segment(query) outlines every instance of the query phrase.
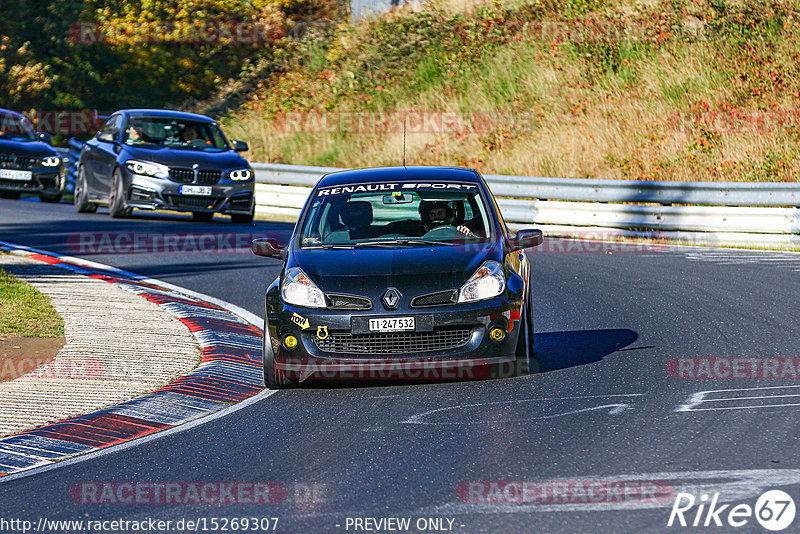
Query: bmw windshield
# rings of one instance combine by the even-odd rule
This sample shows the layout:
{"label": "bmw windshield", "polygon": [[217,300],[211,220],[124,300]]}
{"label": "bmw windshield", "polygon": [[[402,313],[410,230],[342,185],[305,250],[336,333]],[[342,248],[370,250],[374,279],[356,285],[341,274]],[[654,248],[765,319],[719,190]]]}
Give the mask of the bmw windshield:
{"label": "bmw windshield", "polygon": [[0,112],[0,139],[14,141],[32,141],[36,140],[36,134],[33,126],[27,118],[14,114]]}
{"label": "bmw windshield", "polygon": [[485,241],[491,237],[491,229],[484,204],[481,199],[477,184],[445,182],[424,184],[416,183],[387,183],[356,184],[319,188],[304,220],[300,248],[351,248],[389,246],[451,245]]}
{"label": "bmw windshield", "polygon": [[158,117],[146,117],[136,116],[129,120],[125,133],[124,142],[129,145],[154,148],[166,147],[187,150],[200,150],[208,152],[219,152],[231,149],[220,128],[215,124],[206,122]]}

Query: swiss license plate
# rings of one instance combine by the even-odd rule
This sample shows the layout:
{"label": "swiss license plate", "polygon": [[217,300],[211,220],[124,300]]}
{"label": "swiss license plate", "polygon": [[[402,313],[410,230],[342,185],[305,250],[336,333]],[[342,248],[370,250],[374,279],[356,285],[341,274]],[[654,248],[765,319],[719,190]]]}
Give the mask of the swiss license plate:
{"label": "swiss license plate", "polygon": [[379,332],[384,332],[411,331],[415,330],[415,317],[398,317],[394,318],[385,318],[369,319],[369,327],[370,331]]}
{"label": "swiss license plate", "polygon": [[185,195],[189,195],[210,196],[212,193],[212,187],[208,186],[188,185],[182,185],[180,188],[180,193]]}
{"label": "swiss license plate", "polygon": [[30,181],[32,178],[32,172],[30,171],[15,170],[9,169],[0,169],[0,178],[12,180],[25,181]]}

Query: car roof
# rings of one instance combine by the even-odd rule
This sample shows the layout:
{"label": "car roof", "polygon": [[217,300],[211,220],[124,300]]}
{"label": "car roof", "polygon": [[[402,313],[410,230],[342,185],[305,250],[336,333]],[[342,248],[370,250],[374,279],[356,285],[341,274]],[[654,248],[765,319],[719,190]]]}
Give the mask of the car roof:
{"label": "car roof", "polygon": [[22,118],[27,118],[22,114],[20,113],[15,111],[2,108],[0,108],[0,113],[13,115],[14,116]]}
{"label": "car roof", "polygon": [[351,184],[393,181],[426,180],[470,182],[478,183],[477,171],[468,168],[435,166],[398,166],[396,167],[378,167],[338,171],[327,174],[318,182],[318,187],[325,187]]}
{"label": "car roof", "polygon": [[214,119],[203,115],[192,113],[172,110],[160,109],[123,109],[115,112],[114,114],[120,113],[130,117],[131,116],[143,116],[165,118],[170,118],[188,120],[193,120],[210,123],[215,123]]}

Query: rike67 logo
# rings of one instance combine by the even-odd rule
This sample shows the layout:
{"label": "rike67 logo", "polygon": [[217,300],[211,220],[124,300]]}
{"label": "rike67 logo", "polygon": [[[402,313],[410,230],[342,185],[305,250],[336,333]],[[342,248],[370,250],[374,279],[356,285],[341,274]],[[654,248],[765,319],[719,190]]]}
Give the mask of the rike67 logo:
{"label": "rike67 logo", "polygon": [[772,531],[782,531],[791,525],[795,519],[796,509],[794,501],[787,493],[779,490],[769,490],[761,495],[756,501],[754,507],[746,503],[734,504],[719,504],[720,494],[715,492],[712,497],[704,493],[698,500],[693,494],[681,492],[677,494],[671,511],[667,526],[696,527],[742,527],[749,524],[753,518],[765,529]]}

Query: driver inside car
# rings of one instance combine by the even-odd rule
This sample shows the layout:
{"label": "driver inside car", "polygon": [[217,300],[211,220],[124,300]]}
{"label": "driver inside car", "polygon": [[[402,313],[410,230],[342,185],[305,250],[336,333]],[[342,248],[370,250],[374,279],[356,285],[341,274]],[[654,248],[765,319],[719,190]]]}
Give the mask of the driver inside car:
{"label": "driver inside car", "polygon": [[[439,227],[454,226],[455,216],[455,211],[448,203],[440,201],[426,201],[424,200],[420,202],[419,211],[421,219],[427,232]],[[477,237],[466,225],[460,225],[454,228],[468,237]]]}

